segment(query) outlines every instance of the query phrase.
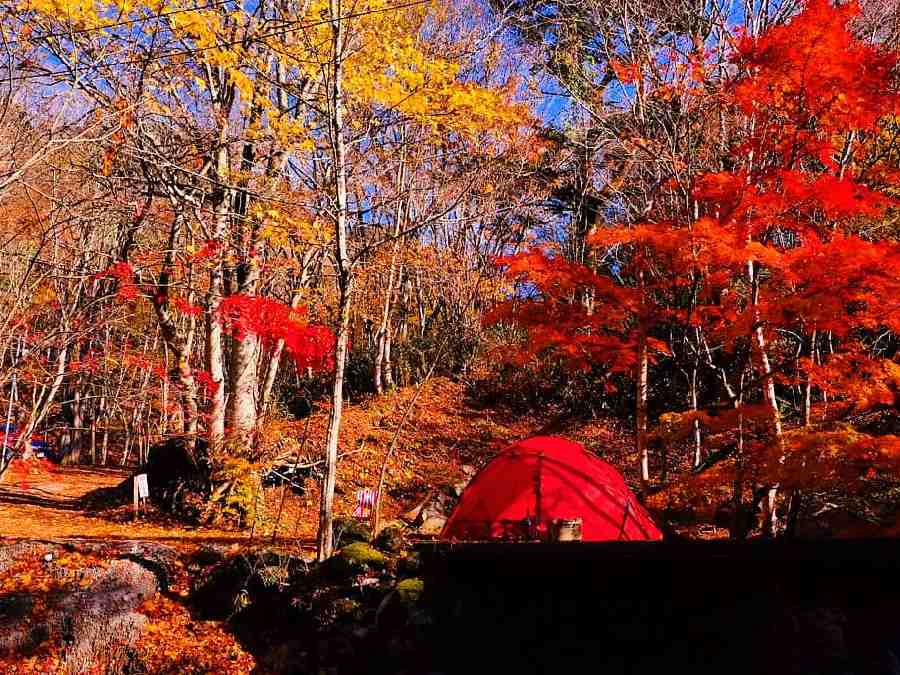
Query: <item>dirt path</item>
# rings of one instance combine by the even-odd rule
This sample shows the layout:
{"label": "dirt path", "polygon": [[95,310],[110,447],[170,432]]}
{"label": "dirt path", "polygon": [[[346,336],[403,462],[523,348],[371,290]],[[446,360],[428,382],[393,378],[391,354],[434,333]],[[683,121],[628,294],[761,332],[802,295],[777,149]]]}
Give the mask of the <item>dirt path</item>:
{"label": "dirt path", "polygon": [[[197,545],[211,543],[245,546],[271,542],[277,524],[278,543],[284,546],[312,545],[318,516],[318,489],[311,481],[304,495],[286,494],[283,502],[280,488],[265,490],[266,516],[252,531],[241,532],[203,527],[187,527],[156,512],[144,520],[134,521],[129,504],[97,511],[85,497],[94,491],[117,486],[131,474],[120,469],[93,467],[48,467],[38,474],[23,476],[4,475],[0,481],[0,538],[32,539],[141,540]],[[520,415],[490,407],[482,407],[469,398],[465,385],[436,377],[422,391],[412,415],[408,418],[387,467],[382,514],[386,523],[416,505],[434,489],[455,484],[463,477],[462,465],[481,466],[508,443],[536,434],[560,434],[585,444],[636,482],[636,463],[628,429],[607,420],[590,422],[557,419],[550,411],[542,417]],[[341,442],[347,457],[340,463],[335,508],[338,517],[352,514],[359,489],[376,487],[386,453],[416,391],[410,387],[348,405],[345,411]],[[326,411],[319,411],[311,421],[284,426],[283,435],[305,436],[308,426],[310,447],[322,447],[327,419]]]}
{"label": "dirt path", "polygon": [[[84,497],[95,490],[114,487],[129,477],[129,472],[116,469],[83,467],[56,467],[26,476],[5,476],[0,488],[0,538],[6,539],[111,541],[124,540],[158,541],[163,543],[192,545],[209,544],[222,544],[239,546],[258,545],[264,540],[271,543],[271,532],[256,532],[253,539],[246,533],[202,527],[190,527],[156,518],[135,521],[129,507],[121,507],[100,512],[92,511],[84,504]],[[277,543],[281,545],[307,543],[280,538]]]}

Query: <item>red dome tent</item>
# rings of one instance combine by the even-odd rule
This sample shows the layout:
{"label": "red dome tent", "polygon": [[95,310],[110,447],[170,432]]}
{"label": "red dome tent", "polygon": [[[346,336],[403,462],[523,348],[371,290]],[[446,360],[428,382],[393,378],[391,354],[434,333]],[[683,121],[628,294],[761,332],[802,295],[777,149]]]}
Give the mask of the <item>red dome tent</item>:
{"label": "red dome tent", "polygon": [[454,541],[519,540],[549,540],[554,521],[582,519],[582,541],[645,540],[661,540],[663,535],[620,475],[612,466],[589,453],[579,444],[558,437],[535,437],[515,444],[505,450],[480,471],[466,489],[441,533],[441,539]]}

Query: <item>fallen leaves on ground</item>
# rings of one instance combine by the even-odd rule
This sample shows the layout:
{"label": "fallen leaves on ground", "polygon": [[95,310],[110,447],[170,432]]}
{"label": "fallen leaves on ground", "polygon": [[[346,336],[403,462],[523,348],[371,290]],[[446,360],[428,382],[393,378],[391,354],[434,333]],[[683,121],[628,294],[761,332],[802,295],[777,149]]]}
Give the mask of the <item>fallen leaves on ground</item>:
{"label": "fallen leaves on ground", "polygon": [[156,675],[173,674],[183,675],[213,673],[225,675],[239,675],[253,672],[256,662],[252,655],[245,651],[230,632],[225,631],[222,622],[195,620],[182,602],[161,595],[145,602],[138,610],[151,620],[137,646],[140,661],[145,664],[148,671]]}

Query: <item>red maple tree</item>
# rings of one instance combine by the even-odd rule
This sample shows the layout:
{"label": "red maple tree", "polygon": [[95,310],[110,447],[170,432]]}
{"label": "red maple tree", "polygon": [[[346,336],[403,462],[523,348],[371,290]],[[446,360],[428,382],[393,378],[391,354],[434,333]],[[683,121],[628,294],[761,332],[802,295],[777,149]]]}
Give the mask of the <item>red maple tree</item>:
{"label": "red maple tree", "polygon": [[[856,2],[834,8],[827,0],[810,0],[796,17],[757,36],[738,36],[733,60],[738,75],[720,90],[733,135],[721,163],[727,169],[695,176],[689,188],[692,200],[678,216],[662,221],[598,226],[590,240],[596,247],[625,246],[629,255],[608,275],[550,254],[533,251],[502,260],[508,273],[520,281],[519,291],[490,318],[515,324],[528,333],[527,357],[553,350],[573,365],[604,363],[612,370],[636,370],[639,406],[654,326],[679,324],[720,340],[723,351],[736,351],[738,343],[751,345],[761,396],[772,418],[771,439],[756,468],[756,480],[776,484],[805,463],[793,461],[791,453],[808,455],[818,441],[835,444],[834,435],[784,438],[775,382],[799,362],[806,372],[794,374],[824,387],[844,383],[837,395],[859,406],[897,403],[896,364],[887,366],[865,349],[865,332],[881,328],[900,331],[900,246],[894,241],[877,241],[862,225],[883,218],[897,203],[885,191],[897,177],[895,156],[876,150],[874,140],[900,106],[896,83],[897,53],[857,39],[850,24],[859,11]],[[827,331],[837,343],[836,354],[823,363],[797,359],[785,350],[779,331],[808,336]],[[847,455],[881,457],[900,448],[893,437],[864,441],[847,434]],[[867,371],[879,396],[860,397],[858,388],[846,383],[849,366],[859,382]],[[638,411],[638,447],[644,431]],[[676,300],[687,290],[689,302]]]}

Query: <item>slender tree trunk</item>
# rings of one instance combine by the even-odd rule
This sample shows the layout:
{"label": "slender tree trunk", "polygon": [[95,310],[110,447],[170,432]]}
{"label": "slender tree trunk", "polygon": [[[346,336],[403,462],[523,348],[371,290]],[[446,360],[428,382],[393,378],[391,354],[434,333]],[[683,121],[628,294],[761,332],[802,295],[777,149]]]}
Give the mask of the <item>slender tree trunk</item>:
{"label": "slender tree trunk", "polygon": [[161,387],[161,405],[159,429],[160,436],[167,436],[169,415],[169,381],[168,374],[171,370],[169,349],[164,337],[163,349],[164,355],[164,365],[166,376],[162,378]]}
{"label": "slender tree trunk", "polygon": [[744,446],[744,421],[741,409],[743,403],[745,374],[742,370],[739,382],[737,395],[733,400],[734,407],[738,412],[737,422],[738,426],[738,433],[735,464],[735,474],[733,486],[733,502],[734,512],[731,532],[733,538],[744,539],[747,533],[747,523],[743,511],[744,471],[745,467]]}
{"label": "slender tree trunk", "polygon": [[[693,365],[691,376],[690,397],[691,395],[691,408],[694,413],[698,413],[698,392],[697,383],[699,364],[699,354]],[[701,450],[702,450],[701,441],[701,433],[699,420],[695,418],[693,422],[694,452],[693,467],[699,467],[702,461]]]}
{"label": "slender tree trunk", "polygon": [[2,450],[0,450],[0,477],[5,472],[8,460],[9,433],[12,422],[13,407],[18,395],[17,387],[18,373],[18,363],[22,349],[22,338],[19,336],[16,348],[13,354],[11,383],[3,431]]}
{"label": "slender tree trunk", "polygon": [[421,338],[425,336],[428,323],[427,316],[427,307],[423,291],[423,286],[421,280],[421,271],[417,268],[415,279],[415,287],[417,308],[419,323],[419,333]]}
{"label": "slender tree trunk", "polygon": [[337,454],[343,402],[343,381],[349,341],[351,296],[353,280],[351,263],[348,250],[347,209],[347,184],[344,136],[343,63],[344,38],[339,0],[330,0],[330,13],[333,57],[329,96],[329,118],[334,167],[334,195],[335,261],[339,299],[339,310],[335,352],[335,369],[332,394],[332,404],[326,441],[325,473],[321,491],[317,554],[318,560],[323,561],[333,554],[333,501],[337,470]]}
{"label": "slender tree trunk", "polygon": [[382,376],[384,387],[389,390],[395,387],[392,358],[393,332],[390,323],[385,328],[383,353]]}
{"label": "slender tree trunk", "polygon": [[259,405],[259,415],[260,419],[267,414],[270,406],[275,383],[284,349],[284,339],[279,339],[275,346],[269,359],[266,365]]}
{"label": "slender tree trunk", "polygon": [[[380,324],[376,336],[375,352],[374,381],[376,392],[382,394],[385,388],[391,388],[393,384],[393,376],[391,370],[391,357],[390,353],[391,333],[390,317],[392,308],[395,283],[398,274],[397,261],[399,239],[394,247],[386,289]],[[402,280],[402,265],[399,270],[399,274]]]}
{"label": "slender tree trunk", "polygon": [[638,365],[636,393],[636,443],[639,459],[642,485],[645,493],[649,483],[649,455],[647,443],[647,413],[649,361],[646,329],[643,318],[640,318],[641,326],[638,332]]}
{"label": "slender tree trunk", "polygon": [[81,456],[83,441],[83,429],[84,419],[83,415],[81,394],[79,385],[76,381],[74,389],[74,399],[72,403],[72,450],[69,456],[71,464],[79,464],[81,461]]}
{"label": "slender tree trunk", "polygon": [[124,411],[121,410],[120,417],[123,427],[125,439],[124,440],[123,452],[121,460],[121,466],[125,467],[130,455],[132,440],[131,430],[132,426],[127,419]]}
{"label": "slender tree trunk", "polygon": [[91,419],[89,427],[90,441],[90,455],[91,465],[97,465],[97,415],[98,411],[96,406],[92,406]]}
{"label": "slender tree trunk", "polygon": [[[767,351],[767,346],[763,327],[756,309],[759,301],[759,281],[755,271],[754,263],[751,259],[748,263],[748,276],[752,290],[751,299],[754,309],[754,340],[758,349],[763,379],[763,396],[771,411],[773,428],[776,441],[782,448],[781,462],[784,460],[782,425],[776,394],[773,372]],[[778,483],[769,486],[764,502],[764,516],[763,531],[768,536],[775,536],[778,527],[776,506]]]}
{"label": "slender tree trunk", "polygon": [[[273,349],[265,369],[259,402],[258,415],[260,419],[265,416],[268,412],[274,390],[274,386],[283,354],[285,342],[284,339],[279,339]],[[298,290],[292,294],[290,305],[292,309],[296,309],[302,296],[301,292]]]}
{"label": "slender tree trunk", "polygon": [[[804,400],[804,426],[808,427],[811,426],[812,380],[808,374],[805,385]],[[816,358],[817,330],[813,330],[810,343],[810,359],[813,364]]]}
{"label": "slender tree trunk", "polygon": [[152,442],[151,427],[149,412],[151,412],[148,409],[148,416],[144,424],[144,433],[143,456],[141,463],[142,467],[147,464],[149,456],[149,451]]}
{"label": "slender tree trunk", "polygon": [[[333,501],[336,482],[338,455],[338,445],[343,403],[343,381],[349,342],[350,286],[340,292],[340,316],[336,339],[335,358],[335,369],[332,393],[332,407],[330,412],[326,443],[325,472],[321,494],[318,539],[318,560],[323,560],[331,556],[333,551]],[[350,284],[350,280],[341,283]]]}
{"label": "slender tree trunk", "polygon": [[206,314],[206,353],[207,367],[212,383],[208,416],[209,449],[211,453],[221,450],[225,435],[225,384],[223,330],[219,314],[219,309],[224,293],[224,251],[231,205],[231,193],[227,185],[229,177],[228,165],[227,120],[221,120],[219,144],[216,154],[216,176],[221,194],[215,209],[215,225],[214,240],[220,247],[216,263],[211,269]]}
{"label": "slender tree trunk", "polygon": [[102,466],[106,466],[108,461],[108,450],[109,432],[110,416],[107,408],[105,399],[101,400],[101,405],[103,412],[103,431],[101,439],[100,457]]}
{"label": "slender tree trunk", "polygon": [[[401,242],[399,235],[402,230],[402,226],[404,211],[403,199],[398,199],[394,220],[394,234],[395,240],[393,244],[389,272],[386,287],[381,319],[376,338],[374,373],[374,383],[377,394],[382,394],[385,388],[391,388],[393,384],[390,361],[390,318],[393,301],[395,281],[398,271],[398,259]],[[403,191],[405,172],[405,164],[401,159],[397,173],[398,193]],[[399,272],[402,281],[402,265]],[[386,360],[386,375],[383,374]]]}
{"label": "slender tree trunk", "polygon": [[43,392],[35,402],[28,420],[19,439],[18,444],[24,444],[23,458],[29,458],[33,456],[33,450],[30,443],[31,436],[47,414],[65,378],[69,346],[65,345],[58,351],[55,377],[48,392]]}
{"label": "slender tree trunk", "polygon": [[[649,454],[647,442],[649,358],[647,336],[647,324],[645,312],[638,317],[637,352],[636,403],[636,446],[640,463],[640,472],[643,492],[646,493],[649,483]],[[643,271],[638,274],[643,305],[644,284]]]}
{"label": "slender tree trunk", "polygon": [[375,338],[375,348],[374,371],[373,375],[374,385],[377,394],[383,394],[384,390],[383,371],[383,366],[385,354],[385,346],[390,315],[391,299],[395,273],[397,247],[395,242],[385,291],[385,298],[383,303],[381,320]]}

